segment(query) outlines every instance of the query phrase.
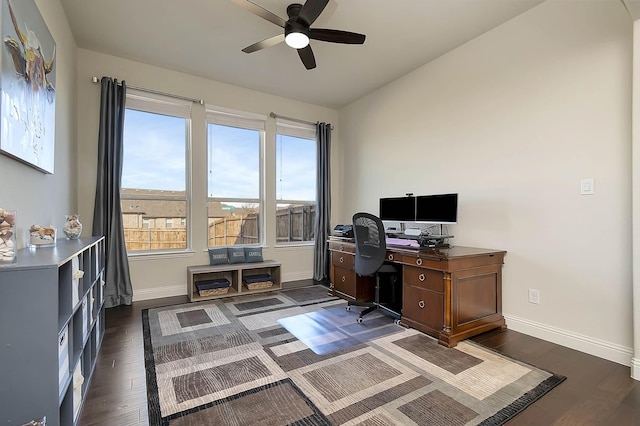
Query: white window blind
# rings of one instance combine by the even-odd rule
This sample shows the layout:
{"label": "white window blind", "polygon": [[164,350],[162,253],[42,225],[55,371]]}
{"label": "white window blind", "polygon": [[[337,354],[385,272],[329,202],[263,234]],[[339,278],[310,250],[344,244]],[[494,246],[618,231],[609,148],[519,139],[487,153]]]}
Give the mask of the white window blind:
{"label": "white window blind", "polygon": [[132,89],[128,89],[127,93],[126,108],[131,109],[165,115],[176,116],[186,118],[191,118],[192,102],[188,101],[164,96],[155,94],[150,94]]}
{"label": "white window blind", "polygon": [[307,139],[316,139],[316,126],[313,124],[302,123],[297,121],[288,120],[283,118],[277,117],[276,120],[276,133],[281,134]]}
{"label": "white window blind", "polygon": [[207,122],[217,124],[248,129],[265,131],[266,116],[255,114],[247,113],[207,106],[206,116],[207,114]]}

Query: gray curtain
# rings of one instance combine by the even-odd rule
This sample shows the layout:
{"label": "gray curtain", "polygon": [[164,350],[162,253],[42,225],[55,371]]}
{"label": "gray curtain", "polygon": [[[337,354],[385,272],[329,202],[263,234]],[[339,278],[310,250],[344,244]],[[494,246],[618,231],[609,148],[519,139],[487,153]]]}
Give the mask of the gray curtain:
{"label": "gray curtain", "polygon": [[123,141],[126,89],[125,83],[118,84],[117,80],[104,76],[101,80],[101,102],[99,130],[97,176],[93,223],[93,234],[105,236],[106,250],[105,271],[105,304],[107,308],[123,305],[132,305],[132,290],[122,220],[120,197],[121,181],[123,158]]}
{"label": "gray curtain", "polygon": [[331,175],[330,171],[331,143],[331,124],[327,123],[317,123],[317,200],[315,226],[314,271],[314,280],[321,281],[329,277],[329,254],[327,246],[327,240],[331,230],[330,214],[331,208]]}

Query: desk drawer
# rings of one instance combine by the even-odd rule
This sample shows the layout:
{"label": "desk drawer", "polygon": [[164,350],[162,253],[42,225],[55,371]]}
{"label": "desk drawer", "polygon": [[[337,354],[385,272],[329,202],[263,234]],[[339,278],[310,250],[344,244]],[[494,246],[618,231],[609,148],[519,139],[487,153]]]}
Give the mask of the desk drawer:
{"label": "desk drawer", "polygon": [[332,252],[331,255],[332,264],[337,267],[352,270],[354,269],[355,256],[350,254],[339,252]]}
{"label": "desk drawer", "polygon": [[348,297],[352,299],[356,299],[356,278],[354,270],[349,270],[339,267],[334,267],[333,270],[332,283],[334,291],[340,292],[343,295],[350,296]]}
{"label": "desk drawer", "polygon": [[443,272],[434,270],[409,266],[405,266],[403,269],[403,279],[404,283],[418,287],[442,293],[444,290],[444,276]]}
{"label": "desk drawer", "polygon": [[441,331],[444,324],[444,295],[413,286],[404,284],[403,289],[403,317],[415,322],[436,332]]}
{"label": "desk drawer", "polygon": [[402,255],[389,251],[387,251],[386,254],[385,260],[389,262],[392,262],[401,263],[402,259]]}
{"label": "desk drawer", "polygon": [[458,257],[450,260],[449,262],[451,270],[459,270],[475,268],[491,265],[502,265],[503,263],[504,253],[490,253],[488,254],[484,254],[473,256]]}
{"label": "desk drawer", "polygon": [[440,270],[446,269],[446,262],[436,258],[426,258],[419,255],[402,255],[402,263],[404,264],[418,266],[423,268],[442,269]]}
{"label": "desk drawer", "polygon": [[353,243],[337,242],[333,241],[329,241],[328,246],[329,244],[329,250],[336,251],[340,251],[352,253],[355,253],[355,244]]}

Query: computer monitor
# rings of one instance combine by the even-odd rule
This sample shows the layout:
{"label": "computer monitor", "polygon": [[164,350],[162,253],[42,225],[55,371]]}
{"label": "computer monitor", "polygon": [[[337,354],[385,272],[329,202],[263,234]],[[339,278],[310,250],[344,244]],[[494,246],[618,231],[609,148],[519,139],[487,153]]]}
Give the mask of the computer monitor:
{"label": "computer monitor", "polygon": [[412,196],[406,197],[380,198],[379,207],[379,216],[381,220],[386,221],[413,222],[415,218],[416,198]]}
{"label": "computer monitor", "polygon": [[450,224],[457,224],[457,215],[458,193],[454,194],[447,194],[416,196],[416,210],[415,221],[423,223]]}

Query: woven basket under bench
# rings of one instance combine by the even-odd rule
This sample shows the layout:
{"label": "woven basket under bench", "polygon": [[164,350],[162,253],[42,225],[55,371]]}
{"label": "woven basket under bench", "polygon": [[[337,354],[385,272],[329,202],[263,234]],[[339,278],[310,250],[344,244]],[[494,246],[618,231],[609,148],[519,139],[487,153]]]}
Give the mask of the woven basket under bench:
{"label": "woven basket under bench", "polygon": [[216,279],[205,280],[197,281],[195,284],[197,290],[200,296],[207,296],[220,295],[228,293],[231,282],[225,278],[218,278]]}
{"label": "woven basket under bench", "polygon": [[255,290],[269,288],[273,285],[273,277],[269,274],[257,274],[255,275],[247,275],[243,277],[243,282],[249,290]]}

